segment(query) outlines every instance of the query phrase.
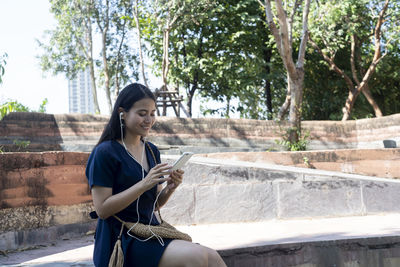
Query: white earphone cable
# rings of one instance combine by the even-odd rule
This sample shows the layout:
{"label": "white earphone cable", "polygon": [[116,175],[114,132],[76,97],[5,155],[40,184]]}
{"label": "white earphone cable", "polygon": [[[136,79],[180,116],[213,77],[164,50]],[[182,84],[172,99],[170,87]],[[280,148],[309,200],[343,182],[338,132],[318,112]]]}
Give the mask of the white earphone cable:
{"label": "white earphone cable", "polygon": [[[139,222],[140,220],[139,205],[140,195],[138,198],[136,202],[136,209],[138,218],[134,225],[128,229],[127,234],[132,237],[138,240],[138,241],[145,242],[149,240],[154,237],[157,239],[161,246],[164,246],[164,242],[162,237],[154,233],[151,228],[151,223],[154,216],[155,206],[162,191],[160,190],[161,191],[157,194],[154,204],[153,202],[153,207],[150,220],[148,226],[149,231],[153,234],[149,237],[145,239],[141,239],[134,235],[130,233]],[[123,145],[128,155],[141,166],[142,172],[142,181],[144,178],[144,172],[143,163],[145,152],[145,141],[143,144],[143,148],[141,162],[139,163],[128,150],[124,142],[123,131],[122,117],[120,113],[120,116],[121,139]]]}

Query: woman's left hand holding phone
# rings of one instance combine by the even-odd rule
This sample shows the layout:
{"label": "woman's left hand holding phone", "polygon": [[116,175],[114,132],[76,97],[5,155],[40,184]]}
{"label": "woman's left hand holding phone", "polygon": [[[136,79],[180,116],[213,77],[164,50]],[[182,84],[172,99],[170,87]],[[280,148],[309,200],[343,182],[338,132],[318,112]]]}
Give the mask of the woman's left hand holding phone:
{"label": "woman's left hand holding phone", "polygon": [[171,166],[167,163],[161,163],[150,169],[150,170],[144,179],[140,182],[146,191],[157,185],[161,182],[168,181],[172,178],[170,177],[159,178],[162,176],[166,176],[170,174],[171,172]]}
{"label": "woman's left hand holding phone", "polygon": [[[145,192],[161,182],[168,181],[171,179],[169,175],[171,172],[171,166],[166,163],[156,165],[150,170],[144,179],[125,190],[117,194],[113,195],[112,192],[112,188],[108,187],[94,186],[92,189],[92,195],[95,208],[97,213],[100,218],[105,219],[114,214],[115,214],[124,209],[128,206]],[[159,178],[162,176],[168,176],[165,178]]]}

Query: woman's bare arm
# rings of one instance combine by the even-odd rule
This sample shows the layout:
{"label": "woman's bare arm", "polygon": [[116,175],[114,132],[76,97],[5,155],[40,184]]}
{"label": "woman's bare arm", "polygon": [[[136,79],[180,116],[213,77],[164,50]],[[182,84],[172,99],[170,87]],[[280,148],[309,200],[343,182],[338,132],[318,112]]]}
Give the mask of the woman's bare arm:
{"label": "woman's bare arm", "polygon": [[169,177],[165,178],[158,178],[161,176],[169,174],[170,165],[169,167],[166,163],[157,165],[149,171],[148,175],[142,180],[129,188],[117,194],[112,195],[112,188],[99,186],[92,186],[92,196],[94,205],[96,212],[100,218],[105,219],[119,212],[127,207],[134,201],[142,194],[153,187],[157,184],[164,181],[168,181],[172,178]]}
{"label": "woman's bare arm", "polygon": [[171,173],[169,177],[171,178],[167,183],[167,185],[162,190],[162,185],[158,185],[158,191],[159,193],[161,189],[162,191],[159,196],[158,203],[159,207],[161,207],[166,204],[168,200],[177,187],[182,183],[184,171],[182,170],[176,170]]}

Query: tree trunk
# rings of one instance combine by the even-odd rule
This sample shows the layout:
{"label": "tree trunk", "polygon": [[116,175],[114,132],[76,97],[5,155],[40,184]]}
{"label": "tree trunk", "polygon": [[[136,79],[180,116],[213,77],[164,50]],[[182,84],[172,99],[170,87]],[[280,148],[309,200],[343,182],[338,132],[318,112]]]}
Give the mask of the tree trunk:
{"label": "tree trunk", "polygon": [[93,62],[91,62],[90,64],[89,62],[89,67],[91,82],[91,89],[93,97],[93,100],[95,111],[96,114],[100,114],[100,111],[97,98],[97,93],[96,82],[94,69]]}
{"label": "tree trunk", "polygon": [[349,90],[349,93],[345,103],[345,105],[342,110],[343,114],[342,119],[342,121],[345,121],[349,119],[353,107],[356,99],[359,93],[360,92],[356,89],[352,89],[354,90]]}
{"label": "tree trunk", "polygon": [[226,107],[225,118],[230,118],[230,106],[231,108],[230,104],[231,100],[229,96],[227,99]]}
{"label": "tree trunk", "polygon": [[265,79],[264,93],[265,99],[265,103],[267,107],[267,119],[270,120],[272,119],[272,99],[271,88],[271,84],[269,80],[270,68],[268,63],[270,63],[272,55],[272,53],[271,49],[268,49],[264,48],[263,52],[264,56],[265,66],[265,71],[267,77],[269,77]]}
{"label": "tree trunk", "polygon": [[[374,98],[371,92],[370,91],[368,83],[363,90],[362,92],[373,109],[375,114],[375,117],[382,117],[383,115],[383,114],[377,103]],[[362,62],[361,55],[359,52],[359,50],[357,50],[356,55],[358,62]],[[362,67],[359,67],[359,70],[361,77],[365,76],[365,72]]]}
{"label": "tree trunk", "polygon": [[291,81],[290,83],[291,77],[290,79],[289,74],[287,71],[287,89],[286,96],[285,100],[283,104],[280,108],[278,114],[278,118],[280,121],[284,120],[285,115],[286,115],[289,108],[291,104]]}
{"label": "tree trunk", "polygon": [[[193,114],[192,113],[192,104],[193,98],[195,93],[198,88],[199,72],[199,71],[197,68],[193,76],[192,86],[190,90],[187,91],[187,95],[188,99],[187,102],[187,116],[191,118]],[[202,47],[203,49],[203,37],[202,32],[200,32],[199,45],[199,46],[197,49],[197,55],[198,59],[201,59],[203,54]],[[190,82],[187,83],[189,89]],[[184,55],[186,59],[186,52]]]}
{"label": "tree trunk", "polygon": [[89,68],[91,81],[91,85],[93,100],[95,112],[96,114],[100,114],[100,111],[97,96],[97,92],[95,74],[94,65],[93,54],[92,31],[91,24],[88,24],[86,40],[88,45],[88,54]]}
{"label": "tree trunk", "polygon": [[164,90],[167,90],[167,78],[169,67],[169,28],[165,28],[163,34],[163,52],[162,71],[162,78],[163,82]]}
{"label": "tree trunk", "polygon": [[[346,115],[342,117],[342,120],[347,120],[350,116],[350,112],[354,103],[358,94],[355,89],[355,85],[349,76],[341,69],[336,65],[332,57],[330,57],[318,47],[318,45],[314,42],[310,36],[309,40],[312,45],[330,66],[330,68],[345,80],[348,89],[349,95],[346,101],[347,109],[346,106],[341,110]],[[370,91],[367,82],[361,92],[365,95],[365,96],[371,106],[373,107],[376,117],[381,117],[382,113],[379,107],[373,97]],[[356,72],[355,67],[354,58],[351,58],[351,66],[352,70],[353,78],[357,84],[357,86],[360,86],[360,83],[355,73]],[[361,71],[361,75],[365,77],[365,73]]]}
{"label": "tree trunk", "polygon": [[362,92],[366,98],[369,103],[372,107],[374,111],[375,117],[382,117],[383,115],[382,111],[381,110],[373,97],[370,91],[368,84],[367,84],[362,91]]}
{"label": "tree trunk", "polygon": [[362,80],[354,90],[349,91],[349,94],[346,100],[345,105],[342,110],[343,114],[342,121],[348,120],[350,116],[353,107],[356,99],[358,97],[359,93],[363,91],[367,85],[369,80],[376,69],[377,64],[381,61],[380,60],[387,54],[381,55],[381,28],[384,21],[384,17],[390,0],[386,0],[382,9],[379,14],[377,22],[374,31],[374,37],[375,41],[374,48],[374,54],[372,62],[368,68]]}
{"label": "tree trunk", "polygon": [[133,9],[133,13],[136,25],[137,35],[138,33],[137,40],[138,38],[139,53],[140,59],[141,71],[144,83],[146,87],[149,87],[147,83],[147,80],[145,74],[144,62],[142,49],[141,38],[141,34],[138,16],[138,0],[135,1],[135,6]]}
{"label": "tree trunk", "polygon": [[272,98],[271,89],[271,85],[269,80],[266,80],[265,83],[264,91],[265,99],[265,103],[267,107],[267,120],[272,120],[273,118],[272,113],[273,115],[272,106]]}
{"label": "tree trunk", "polygon": [[117,70],[115,74],[115,84],[114,97],[114,101],[116,100],[119,94],[120,90],[120,82],[119,77],[120,73],[119,72],[119,68],[121,64],[121,52],[124,42],[126,33],[125,28],[126,30],[126,24],[127,20],[124,20],[123,27],[122,35],[121,40],[119,45],[117,54],[116,65],[115,69]]}
{"label": "tree trunk", "polygon": [[[296,143],[299,139],[299,134],[301,130],[301,108],[303,91],[304,65],[305,53],[308,36],[308,17],[310,4],[310,0],[306,0],[303,9],[302,25],[303,25],[301,40],[296,64],[295,66],[292,54],[292,48],[291,31],[293,19],[288,20],[287,14],[287,10],[284,10],[281,0],[275,0],[276,14],[275,17],[272,12],[270,0],[264,0],[265,5],[264,5],[267,21],[276,42],[278,51],[283,61],[287,74],[288,81],[286,98],[284,103],[281,107],[278,115],[279,119],[283,119],[285,113],[290,104],[289,115],[289,123],[290,127],[289,132],[289,141],[292,143]],[[279,31],[275,24],[275,18],[276,17],[279,24]],[[296,12],[297,4],[296,3],[292,14]]]}
{"label": "tree trunk", "polygon": [[107,102],[109,110],[109,114],[111,114],[113,109],[112,104],[110,88],[110,81],[108,64],[107,57],[107,48],[106,41],[108,29],[108,26],[107,26],[103,29],[102,36],[102,54],[104,70],[105,93],[106,93]]}
{"label": "tree trunk", "polygon": [[290,84],[291,90],[290,101],[291,103],[289,111],[289,125],[290,127],[289,132],[289,136],[288,140],[292,143],[294,143],[298,141],[300,137],[299,135],[301,132],[301,109],[303,93],[303,89],[304,71],[303,69],[298,69],[297,74],[297,79],[290,79]]}
{"label": "tree trunk", "polygon": [[187,95],[188,98],[187,103],[187,112],[188,117],[192,118],[192,103],[194,95],[194,93],[197,89],[197,84],[193,84],[192,87]]}
{"label": "tree trunk", "polygon": [[[92,7],[90,3],[88,6],[81,6],[81,11],[83,15],[83,21],[84,37],[75,35],[79,46],[88,64],[90,76],[91,84],[91,89],[93,100],[95,114],[100,114],[100,111],[97,96],[97,92],[95,74],[94,68],[93,49],[92,26],[90,16],[90,10]],[[72,20],[70,24],[73,24]]]}

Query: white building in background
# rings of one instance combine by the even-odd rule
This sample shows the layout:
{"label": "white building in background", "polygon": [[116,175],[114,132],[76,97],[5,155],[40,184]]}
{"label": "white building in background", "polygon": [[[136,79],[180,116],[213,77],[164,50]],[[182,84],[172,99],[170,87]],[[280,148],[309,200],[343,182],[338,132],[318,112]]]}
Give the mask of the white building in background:
{"label": "white building in background", "polygon": [[91,90],[91,82],[89,69],[87,69],[78,73],[76,79],[68,81],[69,101],[69,113],[95,114],[95,112],[93,100],[93,96]]}

